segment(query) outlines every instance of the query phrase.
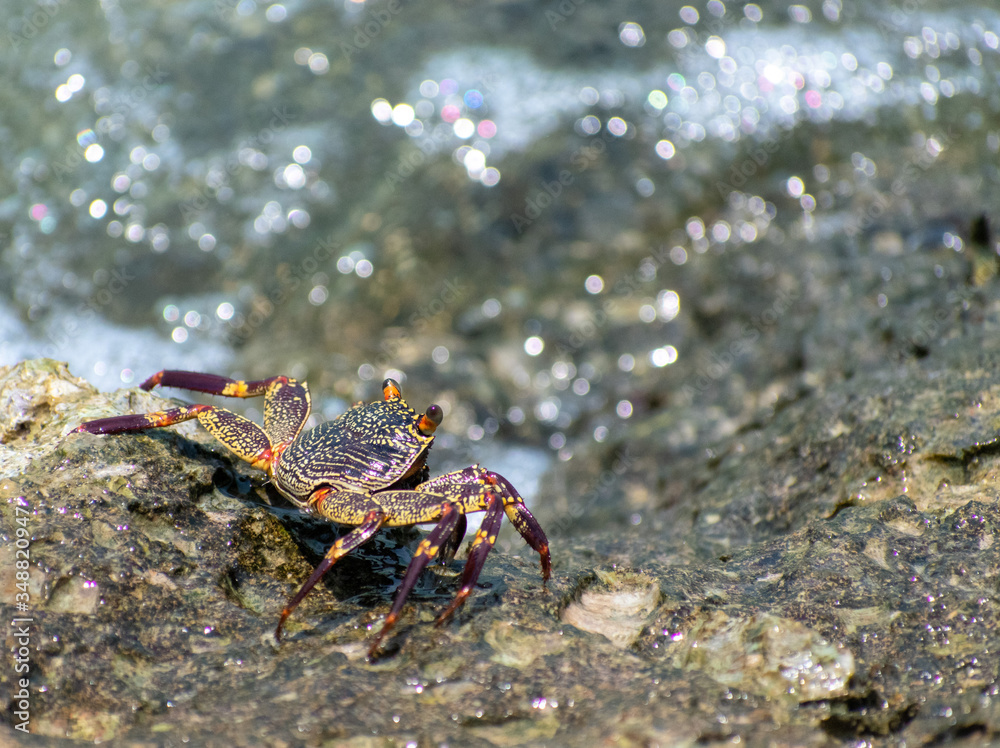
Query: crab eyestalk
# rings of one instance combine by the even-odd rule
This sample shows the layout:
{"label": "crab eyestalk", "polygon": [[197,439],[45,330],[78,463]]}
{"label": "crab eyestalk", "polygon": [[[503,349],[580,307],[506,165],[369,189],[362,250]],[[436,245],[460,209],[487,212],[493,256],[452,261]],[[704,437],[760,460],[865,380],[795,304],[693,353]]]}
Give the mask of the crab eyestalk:
{"label": "crab eyestalk", "polygon": [[389,401],[399,399],[401,398],[401,389],[399,383],[393,379],[389,378],[384,380],[382,385],[384,401]]}
{"label": "crab eyestalk", "polygon": [[432,435],[443,420],[443,412],[440,406],[433,404],[427,408],[426,412],[421,417],[418,423],[418,429],[425,435]]}

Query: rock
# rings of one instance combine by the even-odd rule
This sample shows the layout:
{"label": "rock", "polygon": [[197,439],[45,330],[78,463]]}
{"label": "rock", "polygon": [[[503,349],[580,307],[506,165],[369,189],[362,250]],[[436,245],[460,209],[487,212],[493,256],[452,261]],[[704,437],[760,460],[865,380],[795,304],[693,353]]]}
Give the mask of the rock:
{"label": "rock", "polygon": [[[533,552],[491,554],[476,592],[455,619],[439,629],[430,624],[454,593],[459,562],[426,572],[380,658],[371,664],[363,657],[415,545],[412,531],[386,533],[340,561],[294,613],[280,647],[272,639],[277,615],[336,536],[336,528],[290,508],[264,486],[261,475],[196,430],[167,429],[107,437],[66,433],[81,419],[167,405],[162,398],[130,389],[102,396],[55,362],[32,360],[4,370],[4,465],[12,474],[0,480],[0,593],[23,603],[21,629],[8,629],[7,644],[18,652],[15,632],[29,641],[30,729],[39,734],[87,741],[201,745],[330,744],[373,734],[398,742],[506,745],[633,742],[679,745],[736,739],[753,744],[826,745],[878,736],[914,743],[995,732],[1000,631],[995,590],[1000,571],[1000,512],[991,489],[966,489],[996,469],[988,426],[956,428],[950,402],[996,387],[988,377],[956,379],[951,388],[915,378],[882,392],[884,411],[866,399],[804,401],[803,408],[829,407],[804,430],[796,449],[779,445],[797,422],[794,407],[723,444],[707,469],[691,458],[679,467],[721,478],[695,484],[686,501],[644,508],[641,525],[609,526],[587,537],[539,507],[543,525],[552,528],[554,577],[543,590]],[[605,463],[612,476],[596,500],[625,489],[638,470],[651,471],[643,452]],[[862,496],[843,492],[855,479],[877,480],[878,492]],[[781,513],[766,512],[762,489],[785,491]],[[944,470],[951,482],[934,486],[932,470]],[[14,687],[13,670],[0,671],[4,688]],[[655,490],[629,500],[663,501]],[[820,454],[842,477],[818,468]],[[919,403],[923,419],[910,418],[910,402]],[[793,472],[796,457],[814,468]]]}
{"label": "rock", "polygon": [[673,662],[678,668],[702,670],[720,682],[745,690],[762,690],[773,699],[790,698],[798,702],[805,702],[842,697],[848,694],[847,683],[854,674],[854,659],[852,653],[842,645],[833,645],[801,622],[763,613],[740,620],[730,618],[724,611],[714,611],[700,620],[688,631]]}
{"label": "rock", "polygon": [[579,549],[578,534],[601,522],[585,558],[637,565],[658,580],[663,599],[632,652],[663,657],[687,674],[702,673],[742,694],[764,694],[779,719],[781,701],[799,705],[789,720],[811,719],[821,731],[834,738],[877,735],[910,742],[944,739],[957,734],[994,735],[997,728],[996,682],[1000,671],[990,653],[999,646],[994,581],[1000,575],[997,426],[1000,358],[993,345],[968,336],[921,363],[869,374],[810,392],[698,454],[673,451],[667,442],[674,424],[636,421],[637,437],[606,446],[564,474],[561,491],[588,507],[559,525],[561,536]]}
{"label": "rock", "polygon": [[83,380],[71,376],[64,364],[44,359],[24,362],[13,367],[4,367],[0,380],[0,477],[12,477],[24,471],[31,461],[49,454],[55,447],[63,433],[68,430],[67,418],[75,418],[78,414],[70,407],[81,395],[97,391]]}
{"label": "rock", "polygon": [[582,630],[603,635],[619,648],[627,648],[636,642],[649,621],[650,616],[659,600],[660,590],[655,579],[640,572],[598,570],[596,578],[601,583],[585,586],[577,599],[567,605],[561,614],[562,620]]}

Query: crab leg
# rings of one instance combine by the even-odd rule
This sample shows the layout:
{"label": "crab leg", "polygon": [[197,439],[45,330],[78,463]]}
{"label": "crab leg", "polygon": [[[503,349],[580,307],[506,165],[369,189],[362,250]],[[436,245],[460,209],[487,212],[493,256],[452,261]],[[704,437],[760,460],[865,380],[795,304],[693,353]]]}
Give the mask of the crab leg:
{"label": "crab leg", "polygon": [[526,507],[522,498],[510,482],[501,475],[490,471],[489,477],[497,482],[503,489],[505,496],[512,500],[504,502],[504,510],[508,518],[515,528],[532,549],[539,553],[543,577],[543,582],[549,579],[551,571],[550,556],[547,537],[537,521]]}
{"label": "crab leg", "polygon": [[528,544],[540,555],[544,582],[551,575],[548,542],[543,530],[525,506],[522,498],[507,478],[475,465],[431,479],[415,490],[379,492],[370,497],[388,513],[387,526],[436,521],[437,525],[422,543],[410,565],[384,625],[368,653],[370,657],[395,621],[419,574],[435,556],[458,546],[464,533],[465,515],[470,512],[485,511],[484,519],[471,545],[458,593],[435,623],[442,624],[464,603],[473,590],[487,558],[494,545],[505,513]]}
{"label": "crab leg", "polygon": [[460,514],[458,518],[458,522],[451,536],[445,542],[442,546],[440,554],[440,559],[442,563],[446,563],[452,560],[459,549],[466,533],[467,527],[467,519],[465,514]]}
{"label": "crab leg", "polygon": [[264,427],[275,445],[290,442],[302,429],[310,414],[310,395],[306,384],[285,376],[277,376],[262,380],[248,381],[236,380],[218,375],[176,370],[162,370],[148,379],[140,385],[141,389],[150,390],[156,386],[173,387],[229,397],[246,398],[264,396]]}
{"label": "crab leg", "polygon": [[144,414],[125,415],[99,419],[81,424],[73,431],[97,434],[113,434],[167,426],[195,418],[222,443],[242,459],[268,472],[275,465],[282,451],[302,429],[309,415],[310,399],[306,384],[281,375],[264,380],[245,382],[216,375],[165,369],[146,380],[140,387],[148,391],[158,384],[225,396],[246,398],[264,395],[264,428],[226,409],[210,405],[198,404]]}
{"label": "crab leg", "polygon": [[476,465],[439,476],[421,485],[419,491],[424,492],[430,490],[452,496],[463,505],[466,514],[486,510],[493,495],[498,492],[503,498],[503,509],[513,525],[528,544],[540,557],[543,581],[547,581],[551,571],[550,556],[547,537],[537,521],[526,507],[522,498],[510,481],[500,474],[485,469]]}
{"label": "crab leg", "polygon": [[167,426],[200,417],[204,412],[213,406],[197,405],[141,414],[133,414],[97,419],[80,424],[70,433],[115,434],[144,430]]}
{"label": "crab leg", "polygon": [[441,517],[434,529],[421,541],[411,561],[382,628],[374,638],[368,652],[368,657],[372,659],[382,640],[396,622],[407,598],[425,567],[435,558],[442,547],[447,545],[451,540],[460,518],[464,518],[456,504],[446,503],[441,508]]}
{"label": "crab leg", "polygon": [[218,375],[178,370],[162,370],[147,379],[140,385],[141,389],[148,391],[157,386],[172,387],[225,396],[245,398],[263,396],[272,382],[283,377],[273,377],[265,380],[249,381],[240,381]]}
{"label": "crab leg", "polygon": [[461,580],[461,586],[455,597],[449,605],[435,621],[435,625],[440,626],[463,604],[472,591],[485,563],[487,557],[494,545],[502,523],[503,511],[503,500],[498,494],[494,494],[490,500],[485,516],[470,548],[468,557]]}
{"label": "crab leg", "polygon": [[252,421],[225,409],[209,405],[195,405],[148,413],[110,417],[87,422],[75,428],[73,432],[82,432],[96,434],[115,434],[168,426],[195,418],[221,442],[243,460],[266,471],[270,468],[273,456],[271,443],[263,429]]}
{"label": "crab leg", "polygon": [[[280,641],[283,626],[287,618],[335,562],[366,542],[375,534],[385,521],[386,516],[381,509],[373,509],[368,512],[363,521],[359,526],[346,535],[340,538],[334,543],[311,575],[295,595],[288,601],[281,614],[275,633],[275,638]],[[329,493],[332,489],[323,489]]]}

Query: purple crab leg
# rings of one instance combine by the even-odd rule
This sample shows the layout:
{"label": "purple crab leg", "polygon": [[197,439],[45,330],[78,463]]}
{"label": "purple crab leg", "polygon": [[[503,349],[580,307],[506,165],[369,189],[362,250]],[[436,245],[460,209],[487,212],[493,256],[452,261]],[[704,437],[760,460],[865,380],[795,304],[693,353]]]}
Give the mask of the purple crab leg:
{"label": "purple crab leg", "polygon": [[213,406],[203,405],[194,405],[149,413],[117,416],[98,419],[80,424],[72,432],[99,434],[115,434],[134,431],[138,431],[171,425],[195,418],[216,410]]}
{"label": "purple crab leg", "polygon": [[464,518],[457,505],[450,503],[443,504],[441,517],[437,524],[420,543],[408,567],[390,610],[381,629],[374,638],[368,652],[369,659],[373,658],[381,642],[397,620],[407,598],[425,567],[437,556],[441,548],[450,542],[461,517]]}
{"label": "purple crab leg", "polygon": [[504,510],[510,521],[532,549],[539,553],[543,577],[543,582],[547,582],[551,573],[551,565],[549,547],[547,537],[537,521],[526,507],[522,498],[507,478],[497,473],[489,472],[489,477],[496,481],[513,501],[504,501]]}
{"label": "purple crab leg", "polygon": [[372,509],[365,517],[362,523],[348,534],[338,539],[329,550],[311,575],[294,596],[286,604],[280,616],[275,632],[275,638],[280,642],[283,627],[286,620],[297,606],[314,587],[335,562],[369,540],[379,529],[385,521],[386,515],[379,509]]}
{"label": "purple crab leg", "polygon": [[141,389],[148,391],[157,386],[172,387],[231,397],[255,397],[264,395],[271,383],[284,377],[273,377],[264,380],[250,381],[240,381],[218,375],[178,370],[163,370],[150,377],[140,385]]}
{"label": "purple crab leg", "polygon": [[459,549],[467,531],[467,516],[463,513],[458,516],[458,522],[451,536],[445,542],[442,546],[440,554],[440,559],[443,564],[451,561]]}
{"label": "purple crab leg", "polygon": [[435,625],[440,626],[463,604],[472,591],[484,566],[487,557],[494,545],[502,523],[504,502],[500,495],[493,493],[480,527],[472,543],[461,580],[461,587],[453,600],[436,620]]}
{"label": "purple crab leg", "polygon": [[253,397],[264,395],[264,428],[239,415],[217,406],[198,404],[149,413],[117,416],[93,420],[80,425],[72,431],[96,434],[115,434],[168,426],[195,418],[223,444],[244,460],[261,469],[270,470],[284,449],[302,430],[310,413],[310,397],[306,384],[284,376],[278,376],[263,380],[245,382],[211,374],[170,370],[164,370],[152,376],[140,386],[148,391],[158,384],[231,397]]}
{"label": "purple crab leg", "polygon": [[265,430],[276,448],[283,443],[289,442],[300,433],[310,413],[310,397],[307,385],[294,379],[281,375],[262,380],[248,381],[236,380],[218,375],[178,370],[161,370],[139,386],[147,391],[158,385],[208,393],[227,397],[246,398],[265,396],[264,409],[264,420]]}

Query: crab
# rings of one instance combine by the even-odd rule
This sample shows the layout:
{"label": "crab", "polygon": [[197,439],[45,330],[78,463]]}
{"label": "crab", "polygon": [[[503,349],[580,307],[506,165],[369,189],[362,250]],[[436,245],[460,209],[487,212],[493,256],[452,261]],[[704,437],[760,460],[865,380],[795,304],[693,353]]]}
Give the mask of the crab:
{"label": "crab", "polygon": [[354,406],[339,417],[303,431],[311,410],[308,384],[283,375],[255,381],[240,381],[217,375],[166,369],[147,379],[140,387],[147,391],[158,385],[238,398],[264,397],[264,426],[219,406],[195,404],[149,413],[109,417],[82,423],[73,432],[116,434],[162,427],[195,419],[240,458],[267,473],[277,490],[301,510],[355,528],[338,539],[281,613],[274,634],[279,643],[287,618],[337,560],[364,544],[382,527],[436,523],[417,547],[383,625],[371,643],[367,655],[372,659],[399,617],[406,600],[426,566],[433,560],[451,561],[463,541],[469,513],[486,512],[471,544],[456,596],[435,622],[440,626],[467,600],[475,585],[500,528],[504,513],[530,547],[539,553],[544,586],[551,572],[548,538],[512,484],[504,477],[477,464],[430,479],[426,459],[443,414],[438,404],[418,413],[403,400],[398,382],[388,378],[382,384],[383,400]]}

